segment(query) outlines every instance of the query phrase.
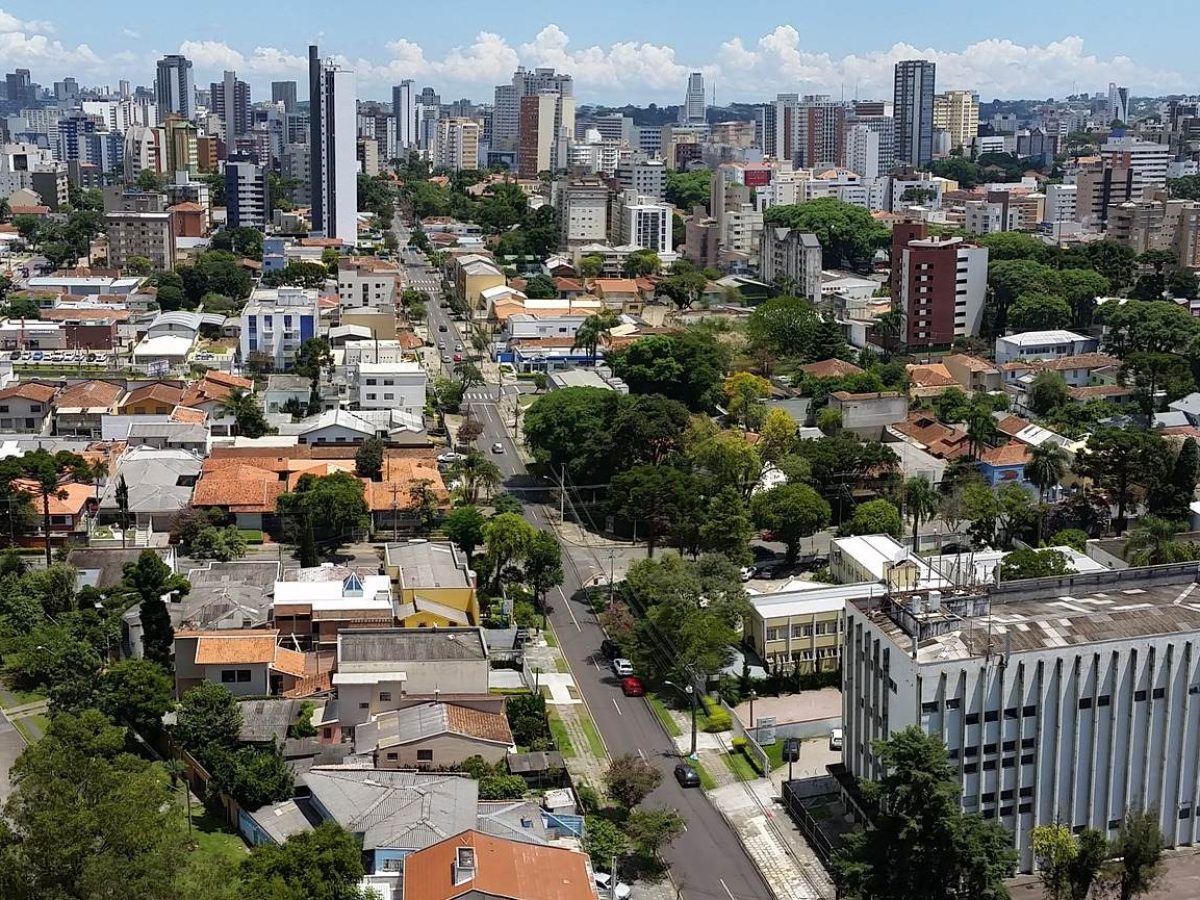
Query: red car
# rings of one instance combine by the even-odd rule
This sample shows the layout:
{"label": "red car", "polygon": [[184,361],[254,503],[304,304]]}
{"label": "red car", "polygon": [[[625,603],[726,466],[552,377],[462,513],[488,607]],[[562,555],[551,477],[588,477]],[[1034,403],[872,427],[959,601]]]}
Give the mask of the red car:
{"label": "red car", "polygon": [[453,358],[454,362],[458,362],[462,361],[462,356],[458,353],[454,353]]}
{"label": "red car", "polygon": [[622,690],[625,696],[630,697],[640,697],[645,695],[645,691],[644,686],[640,679],[634,676],[629,676],[622,679],[621,684]]}

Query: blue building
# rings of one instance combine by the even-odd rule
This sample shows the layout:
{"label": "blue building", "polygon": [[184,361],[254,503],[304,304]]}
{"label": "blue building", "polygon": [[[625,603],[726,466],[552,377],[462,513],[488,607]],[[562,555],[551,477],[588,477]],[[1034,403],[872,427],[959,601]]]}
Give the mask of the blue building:
{"label": "blue building", "polygon": [[978,467],[986,482],[994,488],[1011,483],[1016,483],[1026,487],[1031,487],[1024,470],[1030,459],[1028,446],[1017,441],[986,451],[978,460]]}
{"label": "blue building", "polygon": [[256,353],[268,355],[276,372],[290,369],[303,342],[319,334],[318,290],[290,286],[277,288],[259,288],[254,290],[241,315],[240,357],[244,365]]}

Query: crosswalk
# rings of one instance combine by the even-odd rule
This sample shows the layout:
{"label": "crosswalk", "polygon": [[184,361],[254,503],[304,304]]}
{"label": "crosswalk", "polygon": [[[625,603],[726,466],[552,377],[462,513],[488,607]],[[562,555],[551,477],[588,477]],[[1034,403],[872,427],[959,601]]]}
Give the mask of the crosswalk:
{"label": "crosswalk", "polygon": [[495,388],[471,388],[466,391],[464,395],[464,399],[470,401],[493,401],[497,398]]}

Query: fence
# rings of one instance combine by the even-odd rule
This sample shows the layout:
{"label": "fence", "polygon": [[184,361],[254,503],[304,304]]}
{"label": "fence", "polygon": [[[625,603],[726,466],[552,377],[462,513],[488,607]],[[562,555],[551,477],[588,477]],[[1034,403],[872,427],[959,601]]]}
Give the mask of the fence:
{"label": "fence", "polygon": [[802,801],[807,797],[836,792],[838,786],[832,777],[825,776],[820,778],[785,782],[782,789],[782,802],[804,836],[825,867],[829,867],[834,848],[827,834],[822,830],[818,821],[806,808]]}
{"label": "fence", "polygon": [[718,697],[719,704],[730,716],[734,736],[744,738],[746,742],[746,752],[757,762],[759,770],[763,777],[769,777],[771,766],[769,756],[753,735],[744,727],[732,707],[722,698]]}

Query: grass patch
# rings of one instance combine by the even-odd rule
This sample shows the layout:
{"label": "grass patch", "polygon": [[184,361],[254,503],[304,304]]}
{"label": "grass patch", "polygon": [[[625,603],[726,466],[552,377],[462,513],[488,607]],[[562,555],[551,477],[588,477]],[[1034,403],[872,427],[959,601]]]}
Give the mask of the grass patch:
{"label": "grass patch", "polygon": [[758,778],[759,774],[748,758],[742,753],[738,751],[721,754],[737,779],[741,781],[752,781]]}
{"label": "grass patch", "polygon": [[555,666],[556,672],[569,674],[571,671],[569,664],[563,657],[555,657]]}
{"label": "grass patch", "polygon": [[777,738],[775,743],[763,748],[767,755],[771,770],[775,770],[785,765],[782,756],[784,741]]}
{"label": "grass patch", "polygon": [[222,863],[226,868],[238,865],[247,856],[248,850],[242,838],[227,825],[220,816],[215,814],[201,803],[193,801],[191,805],[192,819],[192,838],[195,843],[195,853],[199,856],[203,856],[216,863]]}
{"label": "grass patch", "polygon": [[553,739],[559,751],[564,758],[575,758],[577,754],[573,746],[565,725],[556,713],[548,712],[548,722]]}
{"label": "grass patch", "polygon": [[[40,735],[44,734],[49,725],[49,717],[43,714],[34,715],[12,719],[14,725],[24,737],[27,743],[32,744],[40,739]],[[35,731],[31,726],[31,722],[41,727],[39,732]]]}
{"label": "grass patch", "polygon": [[645,696],[647,701],[667,732],[672,737],[679,737],[684,733],[671,715],[665,704],[658,696],[651,692],[647,692]]}
{"label": "grass patch", "polygon": [[263,531],[255,529],[239,529],[240,536],[250,545],[261,545],[264,540]]}
{"label": "grass patch", "polygon": [[702,789],[706,791],[714,790],[718,786],[715,779],[698,760],[689,762],[697,772],[700,779]]}
{"label": "grass patch", "polygon": [[47,695],[34,691],[21,690],[5,685],[0,685],[14,697],[13,704],[4,707],[10,709],[25,705],[42,701],[47,699]]}
{"label": "grass patch", "polygon": [[559,647],[559,642],[552,626],[548,621],[546,627],[543,632],[547,645],[555,648]]}
{"label": "grass patch", "polygon": [[599,733],[593,721],[589,716],[583,715],[581,719],[581,726],[587,738],[590,749],[594,757],[603,761],[607,756],[607,752]]}
{"label": "grass patch", "polygon": [[496,695],[517,695],[530,693],[529,689],[521,687],[523,688],[489,688],[489,693]]}

